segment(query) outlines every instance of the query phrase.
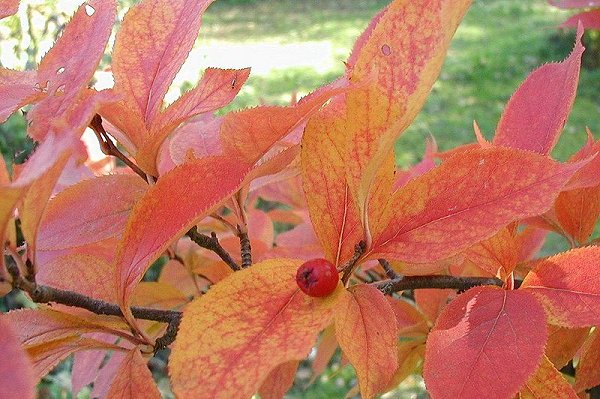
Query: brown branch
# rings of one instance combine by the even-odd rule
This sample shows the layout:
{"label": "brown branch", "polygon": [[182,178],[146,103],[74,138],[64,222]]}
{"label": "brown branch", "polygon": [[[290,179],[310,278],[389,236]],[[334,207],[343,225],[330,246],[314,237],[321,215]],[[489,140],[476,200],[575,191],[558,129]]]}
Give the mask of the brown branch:
{"label": "brown branch", "polygon": [[251,243],[247,232],[243,231],[238,227],[238,237],[240,241],[241,259],[242,259],[241,268],[246,268],[252,265]]}
{"label": "brown branch", "polygon": [[454,289],[463,291],[476,286],[485,285],[503,286],[503,281],[497,278],[479,277],[466,277],[444,276],[407,276],[394,279],[386,280],[372,284],[385,294],[391,294],[395,292],[406,290],[430,288],[439,289]]}
{"label": "brown branch", "polygon": [[359,243],[355,245],[353,257],[340,267],[339,266],[338,270],[343,271],[342,282],[345,284],[348,280],[361,256],[363,255],[366,249],[366,244],[364,241],[360,241]]}
{"label": "brown branch", "polygon": [[[12,262],[6,262],[6,268],[12,278],[13,287],[21,290],[27,292],[33,301],[37,303],[56,303],[85,309],[99,315],[117,316],[122,317],[124,316],[119,306],[111,303],[89,297],[72,291],[68,291],[37,284],[34,279],[26,279],[22,277],[16,263]],[[168,323],[167,332],[156,340],[155,347],[155,351],[164,348],[174,341],[182,315],[181,311],[169,310],[164,310],[140,307],[130,307],[134,317],[140,319]]]}
{"label": "brown branch", "polygon": [[398,279],[402,278],[402,276],[394,271],[389,262],[385,259],[379,258],[381,259],[378,259],[379,264],[381,265],[385,272],[388,277],[389,278],[393,280],[394,279]]}
{"label": "brown branch", "polygon": [[92,119],[89,126],[94,132],[97,137],[102,151],[105,155],[114,156],[118,158],[143,179],[147,182],[147,176],[141,169],[119,150],[117,146],[113,142],[104,128],[102,124],[102,117],[97,113]]}
{"label": "brown branch", "polygon": [[242,269],[240,267],[227,251],[221,246],[215,233],[211,233],[211,237],[206,235],[198,232],[195,226],[187,232],[187,236],[193,241],[201,247],[212,251],[216,253],[232,270],[237,271]]}

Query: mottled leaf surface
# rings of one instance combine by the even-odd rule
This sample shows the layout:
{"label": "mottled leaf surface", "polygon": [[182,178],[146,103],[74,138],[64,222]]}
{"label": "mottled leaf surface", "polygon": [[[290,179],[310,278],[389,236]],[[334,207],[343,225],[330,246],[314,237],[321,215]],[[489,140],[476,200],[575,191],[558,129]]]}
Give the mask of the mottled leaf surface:
{"label": "mottled leaf surface", "polygon": [[545,314],[542,307],[533,295],[525,291],[506,291],[498,288],[486,287],[476,287],[460,295],[444,309],[428,337],[425,357],[424,376],[427,388],[433,398],[507,398],[513,396],[535,371],[542,357],[547,337]]}
{"label": "mottled leaf surface", "polygon": [[177,339],[174,344],[170,360],[170,373],[173,390],[178,398],[211,398],[250,397],[256,392],[271,370],[281,363],[304,358],[313,346],[320,331],[331,323],[341,288],[327,298],[311,298],[301,292],[295,281],[295,274],[302,261],[275,259],[265,261],[231,275],[212,287],[208,293],[197,299],[185,308]]}

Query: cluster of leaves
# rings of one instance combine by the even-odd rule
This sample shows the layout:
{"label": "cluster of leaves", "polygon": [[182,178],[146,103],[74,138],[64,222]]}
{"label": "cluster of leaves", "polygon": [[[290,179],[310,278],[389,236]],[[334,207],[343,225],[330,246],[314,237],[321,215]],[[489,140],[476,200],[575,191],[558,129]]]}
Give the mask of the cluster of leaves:
{"label": "cluster of leaves", "polygon": [[[115,0],[87,0],[34,71],[0,70],[0,120],[27,105],[28,135],[40,144],[31,157],[11,174],[0,164],[0,238],[6,254],[0,267],[3,295],[14,288],[24,290],[39,306],[0,316],[2,357],[14,360],[0,366],[0,396],[34,397],[34,383],[73,353],[73,391],[93,383],[93,397],[161,397],[146,364],[153,352],[169,346],[169,373],[173,392],[180,398],[282,397],[292,383],[300,360],[308,355],[320,335],[313,372],[319,375],[338,346],[356,371],[360,392],[366,399],[391,389],[411,374],[420,371],[433,398],[575,397],[600,383],[598,337],[600,294],[600,249],[589,239],[600,213],[600,144],[592,137],[566,164],[550,158],[575,98],[583,49],[579,27],[573,52],[562,62],[544,65],[529,76],[508,101],[491,143],[485,140],[475,124],[476,142],[440,154],[432,140],[422,162],[407,170],[394,170],[393,143],[417,115],[438,75],[453,34],[470,4],[469,0],[394,1],[381,11],[357,40],[343,76],[288,107],[261,106],[217,116],[212,112],[231,102],[248,76],[249,70],[207,69],[198,85],[165,108],[163,97],[198,35],[202,15],[213,0],[144,0],[128,11],[118,32],[112,53],[113,89],[98,91],[89,86],[113,28],[116,12]],[[325,297],[306,296],[296,284],[296,272],[305,260],[325,257],[341,274],[341,282]],[[535,259],[548,230],[566,236],[574,249],[548,258]],[[91,163],[80,136],[90,126],[107,156]],[[156,282],[141,279],[158,258],[167,260]],[[558,371],[577,355],[578,360],[574,385]],[[13,14],[18,1],[1,1],[0,16]],[[267,210],[256,205],[265,200],[280,204]],[[275,231],[275,225],[290,227],[287,232]]]}

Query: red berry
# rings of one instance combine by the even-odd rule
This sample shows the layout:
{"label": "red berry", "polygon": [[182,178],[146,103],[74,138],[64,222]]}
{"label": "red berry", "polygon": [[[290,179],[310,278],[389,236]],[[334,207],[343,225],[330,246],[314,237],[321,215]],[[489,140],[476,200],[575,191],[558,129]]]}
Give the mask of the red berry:
{"label": "red berry", "polygon": [[312,297],[323,297],[332,293],[337,287],[339,280],[339,275],[334,265],[330,262],[324,259],[314,259],[304,263],[297,269],[296,280],[299,287],[303,292]]}

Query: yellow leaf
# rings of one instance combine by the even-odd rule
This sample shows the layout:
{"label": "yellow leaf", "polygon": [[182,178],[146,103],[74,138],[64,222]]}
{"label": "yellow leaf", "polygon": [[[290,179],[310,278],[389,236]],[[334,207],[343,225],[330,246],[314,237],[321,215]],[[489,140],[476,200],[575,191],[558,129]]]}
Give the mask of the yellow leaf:
{"label": "yellow leaf", "polygon": [[250,268],[234,273],[214,286],[205,294],[186,307],[170,359],[170,373],[173,390],[178,398],[248,398],[256,392],[272,369],[284,362],[303,359],[314,345],[318,333],[330,323],[342,288],[341,283],[333,294],[324,298],[313,298],[301,293],[295,281],[295,274],[302,261],[298,260],[272,259],[256,264]]}

